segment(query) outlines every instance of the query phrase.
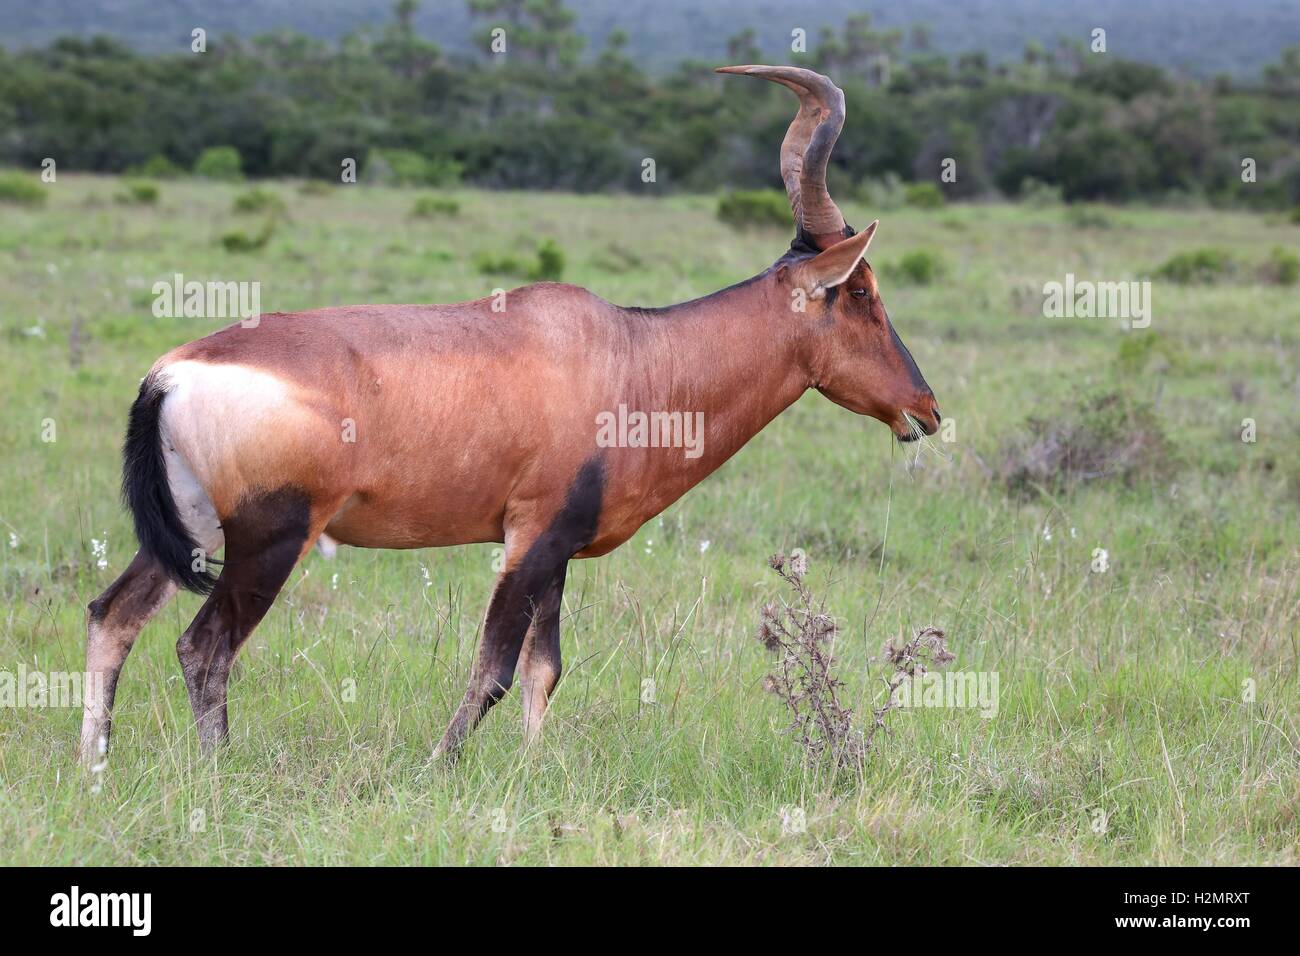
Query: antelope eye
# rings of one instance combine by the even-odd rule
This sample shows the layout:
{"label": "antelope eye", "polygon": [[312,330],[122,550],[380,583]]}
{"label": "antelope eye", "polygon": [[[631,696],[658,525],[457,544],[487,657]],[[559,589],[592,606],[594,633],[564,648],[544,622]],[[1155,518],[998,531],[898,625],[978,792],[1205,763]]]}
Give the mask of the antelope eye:
{"label": "antelope eye", "polygon": [[867,290],[864,288],[858,288],[850,290],[850,296],[856,299],[863,299],[867,297]]}

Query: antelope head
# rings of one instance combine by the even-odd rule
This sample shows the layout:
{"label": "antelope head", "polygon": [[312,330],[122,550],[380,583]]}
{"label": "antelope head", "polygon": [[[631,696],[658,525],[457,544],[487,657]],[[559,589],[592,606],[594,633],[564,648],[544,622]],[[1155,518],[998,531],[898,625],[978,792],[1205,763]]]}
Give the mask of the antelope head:
{"label": "antelope head", "polygon": [[778,287],[774,299],[789,303],[791,321],[800,323],[801,353],[812,386],[838,404],[886,423],[901,442],[935,433],[941,421],[935,397],[892,325],[873,272],[863,257],[880,223],[877,219],[859,234],[849,227],[825,186],[829,156],[842,128],[845,116],[844,93],[825,76],[800,67],[748,65],[719,68],[716,72],[757,76],[790,88],[798,96],[800,107],[786,134],[780,151],[780,170],[793,212],[797,233],[790,249],[767,274]]}

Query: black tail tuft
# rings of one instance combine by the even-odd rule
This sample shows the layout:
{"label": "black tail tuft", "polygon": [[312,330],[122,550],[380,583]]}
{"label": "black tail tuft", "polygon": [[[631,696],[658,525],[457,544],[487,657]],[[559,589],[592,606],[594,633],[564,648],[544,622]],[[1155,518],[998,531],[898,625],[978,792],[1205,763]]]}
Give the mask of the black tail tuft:
{"label": "black tail tuft", "polygon": [[[160,413],[167,391],[152,373],[142,383],[138,397],[131,407],[127,432],[123,450],[123,498],[133,517],[136,535],[142,551],[157,560],[173,580],[182,587],[195,593],[206,594],[213,589],[217,579],[211,572],[194,570],[195,552],[198,548],[181,519],[169,485],[160,432]],[[208,557],[207,564],[216,564]]]}

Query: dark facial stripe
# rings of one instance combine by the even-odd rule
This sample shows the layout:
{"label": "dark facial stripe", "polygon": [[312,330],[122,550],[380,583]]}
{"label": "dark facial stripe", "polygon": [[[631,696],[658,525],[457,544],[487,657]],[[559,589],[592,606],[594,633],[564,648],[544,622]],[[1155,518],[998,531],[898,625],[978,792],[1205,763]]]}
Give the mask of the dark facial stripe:
{"label": "dark facial stripe", "polygon": [[909,351],[899,337],[891,322],[890,329],[892,340],[901,357],[910,377],[912,385],[919,391],[924,392],[931,391]]}

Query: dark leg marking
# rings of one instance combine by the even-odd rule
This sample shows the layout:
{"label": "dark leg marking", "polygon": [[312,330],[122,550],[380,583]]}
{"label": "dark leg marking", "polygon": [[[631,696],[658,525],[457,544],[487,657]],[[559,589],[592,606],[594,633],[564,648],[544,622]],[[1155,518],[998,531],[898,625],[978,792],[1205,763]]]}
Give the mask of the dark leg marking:
{"label": "dark leg marking", "polygon": [[84,714],[79,751],[83,760],[92,761],[106,751],[111,731],[111,716],[116,686],[126,659],[144,625],[176,592],[177,588],[159,562],[141,552],[137,553],[125,571],[98,597],[88,605],[86,665],[88,681],[84,694]]}
{"label": "dark leg marking", "polygon": [[177,644],[177,651],[187,686],[203,752],[209,752],[228,735],[227,688],[230,669],[237,652],[266,613],[297,562],[309,531],[311,502],[305,492],[288,488],[246,499],[222,525],[226,543],[223,569],[211,594]]}
{"label": "dark leg marking", "polygon": [[568,560],[592,541],[598,528],[604,485],[603,462],[596,456],[582,466],[569,489],[564,504],[545,530],[528,545],[523,557],[499,578],[488,609],[483,636],[467,690],[435,753],[452,755],[491,706],[501,699],[511,686],[524,639],[535,622],[556,616],[556,661],[558,678],[558,621],[559,603]]}

